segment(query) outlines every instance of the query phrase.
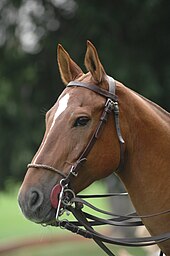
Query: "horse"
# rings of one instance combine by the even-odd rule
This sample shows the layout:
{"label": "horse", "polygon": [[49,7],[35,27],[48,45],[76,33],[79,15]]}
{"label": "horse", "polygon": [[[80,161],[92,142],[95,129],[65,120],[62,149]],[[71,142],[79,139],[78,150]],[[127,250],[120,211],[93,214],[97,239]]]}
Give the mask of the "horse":
{"label": "horse", "polygon": [[[20,189],[18,199],[20,207],[26,218],[39,224],[48,223],[55,218],[56,208],[52,204],[50,199],[53,188],[61,182],[62,178],[69,177],[69,186],[76,195],[95,181],[105,178],[115,171],[125,186],[136,210],[139,215],[156,215],[151,218],[143,218],[142,220],[152,237],[156,236],[170,231],[170,218],[168,214],[156,214],[170,209],[170,160],[169,156],[170,144],[170,117],[169,113],[156,104],[140,95],[134,91],[125,86],[120,82],[107,75],[98,55],[97,50],[91,42],[87,40],[87,50],[85,56],[85,65],[88,72],[84,74],[80,67],[73,61],[65,49],[59,43],[58,48],[58,65],[63,83],[67,85],[52,108],[45,115],[46,128],[44,136],[40,146],[27,170],[25,177]],[[103,109],[106,105],[106,100],[109,95],[118,99],[119,107],[119,119],[115,119],[113,115],[108,115],[107,120],[101,121],[106,124],[96,131],[97,125],[102,118]],[[170,240],[157,244],[165,255],[170,256]],[[55,196],[59,195],[61,190],[57,188]],[[115,83],[110,93],[111,84]],[[74,171],[78,165],[78,171]],[[104,112],[111,112],[109,109]],[[57,200],[56,205],[60,204]]]}

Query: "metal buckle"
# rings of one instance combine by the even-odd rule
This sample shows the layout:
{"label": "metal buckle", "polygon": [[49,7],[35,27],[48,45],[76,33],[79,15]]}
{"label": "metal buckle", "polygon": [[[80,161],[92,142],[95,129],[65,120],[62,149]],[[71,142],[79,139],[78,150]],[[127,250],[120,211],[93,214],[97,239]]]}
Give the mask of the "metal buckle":
{"label": "metal buckle", "polygon": [[71,174],[75,177],[77,177],[78,173],[75,172],[74,169],[75,168],[73,164],[70,171],[70,175]]}
{"label": "metal buckle", "polygon": [[117,116],[119,113],[119,109],[118,102],[114,102],[114,112]]}
{"label": "metal buckle", "polygon": [[108,98],[105,104],[105,110],[108,111],[112,111],[114,108],[114,103],[115,103],[112,99]]}

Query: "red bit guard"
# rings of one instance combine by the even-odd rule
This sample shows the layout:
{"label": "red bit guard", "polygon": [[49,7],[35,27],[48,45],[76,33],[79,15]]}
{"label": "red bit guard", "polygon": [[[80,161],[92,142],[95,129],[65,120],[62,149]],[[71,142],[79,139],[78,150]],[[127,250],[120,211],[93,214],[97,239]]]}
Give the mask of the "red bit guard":
{"label": "red bit guard", "polygon": [[51,204],[53,208],[57,209],[59,201],[59,196],[62,188],[60,184],[58,184],[54,186],[51,192],[50,197]]}

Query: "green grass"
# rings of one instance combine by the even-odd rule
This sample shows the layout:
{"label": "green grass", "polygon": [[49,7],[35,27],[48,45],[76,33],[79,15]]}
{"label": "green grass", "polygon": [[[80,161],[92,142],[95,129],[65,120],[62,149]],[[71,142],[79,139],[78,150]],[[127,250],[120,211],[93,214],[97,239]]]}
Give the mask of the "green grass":
{"label": "green grass", "polygon": [[23,233],[27,236],[31,236],[35,234],[40,234],[42,231],[42,227],[30,222],[29,221],[25,219],[20,210],[17,203],[17,195],[16,188],[14,192],[14,193],[5,194],[1,193],[0,196],[0,215],[1,225],[0,240],[1,242],[7,240],[19,237],[23,237]]}
{"label": "green grass", "polygon": [[[60,236],[65,237],[72,234],[67,231],[52,227],[47,227],[45,228],[40,225],[31,222],[25,219],[20,210],[18,206],[17,199],[18,187],[15,186],[13,190],[5,194],[0,192],[0,248],[4,245],[9,245],[16,242],[23,240],[28,241],[26,240],[37,238],[41,241],[50,236]],[[52,255],[64,256],[72,254],[75,256],[81,255],[82,256],[88,255],[99,256],[105,255],[101,250],[96,244],[90,240],[76,240],[78,236],[74,235],[75,241],[56,244],[51,244],[48,246],[42,246],[26,247],[22,249],[17,250],[2,255],[9,256],[47,256],[54,256]],[[105,189],[101,182],[97,182],[83,193],[103,193]],[[147,256],[146,252],[142,249],[128,248],[128,252],[132,255],[143,256]],[[108,209],[108,205],[107,200],[103,200],[95,199],[95,204],[103,209]],[[112,246],[114,252],[116,255],[120,248],[116,246]],[[122,249],[125,250],[125,248]]]}

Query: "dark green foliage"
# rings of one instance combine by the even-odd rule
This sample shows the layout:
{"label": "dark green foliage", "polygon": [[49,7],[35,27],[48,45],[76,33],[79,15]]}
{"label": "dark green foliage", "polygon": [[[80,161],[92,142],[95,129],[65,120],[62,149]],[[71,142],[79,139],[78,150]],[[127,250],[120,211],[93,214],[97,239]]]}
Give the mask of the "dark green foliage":
{"label": "dark green foliage", "polygon": [[[32,1],[7,0],[1,1],[0,8],[0,135],[0,189],[4,188],[5,180],[21,180],[25,174],[26,164],[30,161],[42,138],[44,130],[44,112],[52,106],[59,94],[63,89],[56,62],[56,49],[57,43],[62,43],[76,62],[84,69],[83,62],[87,39],[91,40],[97,48],[106,72],[135,90],[159,104],[166,109],[170,107],[169,103],[170,79],[170,34],[169,30],[170,18],[170,2],[163,0],[146,0],[142,1],[136,0],[109,1],[94,0],[90,1],[80,0],[75,1],[67,0],[61,5],[58,0],[44,1],[40,0]],[[22,18],[25,8],[35,3],[29,16],[33,27],[29,28],[36,36],[37,44],[29,47],[29,37],[25,37],[25,46],[22,40],[25,32],[23,29],[24,25]]]}

